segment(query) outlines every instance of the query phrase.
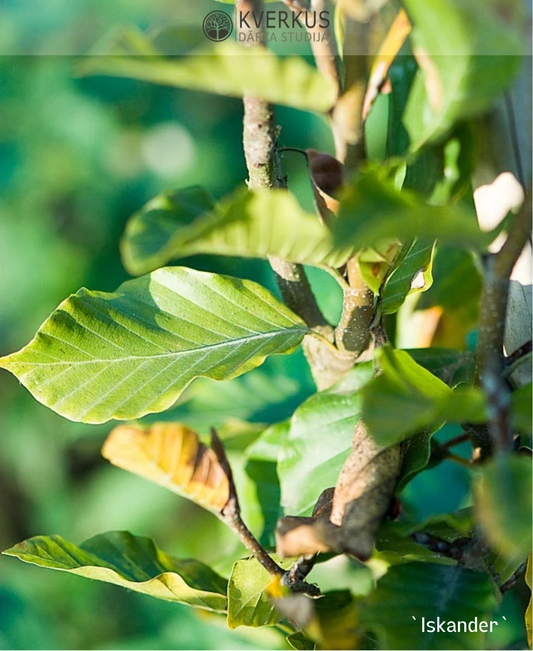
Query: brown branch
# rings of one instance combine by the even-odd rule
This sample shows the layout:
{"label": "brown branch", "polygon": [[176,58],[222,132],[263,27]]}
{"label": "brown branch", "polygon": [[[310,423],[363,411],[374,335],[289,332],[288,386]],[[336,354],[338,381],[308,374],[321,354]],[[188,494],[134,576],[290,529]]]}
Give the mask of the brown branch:
{"label": "brown branch", "polygon": [[499,252],[488,257],[485,266],[485,275],[480,307],[480,317],[478,338],[477,361],[479,382],[487,397],[489,408],[489,431],[496,447],[503,451],[511,451],[513,443],[509,412],[510,390],[504,378],[505,366],[503,348],[510,276],[515,264],[531,234],[531,199],[527,195],[523,206],[511,223],[507,239]]}
{"label": "brown branch", "polygon": [[240,506],[231,468],[224,449],[223,445],[214,428],[211,428],[211,446],[228,479],[229,485],[229,498],[221,513],[221,519],[234,531],[241,541],[244,546],[253,554],[256,559],[271,575],[280,577],[284,576],[285,572],[269,555],[249,530],[243,521],[240,512]]}
{"label": "brown branch", "polygon": [[[249,176],[249,187],[256,190],[283,187],[284,183],[275,149],[276,145],[276,131],[274,109],[269,103],[259,98],[244,97],[243,139],[244,149]],[[269,260],[285,303],[310,326],[332,342],[334,338],[333,329],[323,317],[302,265],[295,264],[272,256]],[[328,388],[351,368],[352,362],[338,356],[333,346],[309,336],[304,342],[304,350],[318,389]],[[263,5],[261,0],[237,0],[237,13],[255,12],[258,19]]]}

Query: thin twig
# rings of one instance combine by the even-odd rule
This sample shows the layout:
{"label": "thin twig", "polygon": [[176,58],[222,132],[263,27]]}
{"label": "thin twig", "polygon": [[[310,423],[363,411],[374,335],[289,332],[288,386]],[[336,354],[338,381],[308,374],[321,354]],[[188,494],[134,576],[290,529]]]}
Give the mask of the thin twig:
{"label": "thin twig", "polygon": [[471,440],[470,434],[465,433],[458,435],[439,445],[441,448],[448,449],[455,446]]}
{"label": "thin twig", "polygon": [[211,428],[211,446],[228,479],[229,485],[229,498],[221,513],[221,518],[237,535],[243,544],[254,556],[257,560],[271,575],[281,577],[286,573],[269,555],[253,535],[244,523],[240,514],[240,506],[231,468],[224,449],[223,445],[214,428]]}
{"label": "thin twig", "polygon": [[485,275],[480,307],[480,318],[478,338],[477,363],[479,381],[488,399],[489,411],[489,431],[495,445],[502,451],[512,451],[513,444],[509,413],[510,389],[504,378],[505,366],[503,352],[503,345],[507,310],[510,275],[519,257],[531,234],[531,199],[527,195],[524,204],[510,224],[508,237],[499,252],[488,257],[485,266]]}

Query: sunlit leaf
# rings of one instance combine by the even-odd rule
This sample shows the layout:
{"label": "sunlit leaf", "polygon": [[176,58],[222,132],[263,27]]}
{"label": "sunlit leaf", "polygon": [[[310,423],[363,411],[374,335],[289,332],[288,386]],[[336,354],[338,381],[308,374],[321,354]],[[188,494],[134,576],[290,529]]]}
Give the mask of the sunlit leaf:
{"label": "sunlit leaf", "polygon": [[435,431],[447,421],[452,422],[470,421],[475,422],[483,422],[486,417],[484,396],[480,391],[469,387],[461,387],[453,391],[442,381],[414,361],[406,351],[395,351],[386,347],[377,352],[377,359],[382,372],[368,383],[362,390],[363,400],[362,417],[376,441],[383,445],[392,445],[422,430],[428,429]]}
{"label": "sunlit leaf", "polygon": [[296,410],[291,420],[289,433],[281,452],[278,464],[278,470],[281,486],[282,504],[290,515],[306,515],[311,513],[319,495],[325,489],[335,485],[340,471],[350,452],[354,430],[358,420],[361,401],[358,391],[372,376],[372,369],[370,364],[359,364],[345,382],[334,389],[315,394]]}
{"label": "sunlit leaf", "polygon": [[94,537],[77,546],[64,540],[59,536],[37,536],[21,543],[3,553],[10,556],[14,556],[25,562],[43,567],[67,572],[88,578],[111,583],[164,600],[177,602],[222,613],[226,610],[226,581],[207,566],[198,561],[177,559],[158,549],[150,539],[125,532],[109,532]]}
{"label": "sunlit leaf", "polygon": [[229,499],[229,480],[213,451],[200,442],[196,433],[180,424],[174,423],[157,423],[144,430],[138,427],[125,425],[116,427],[108,437],[102,450],[102,455],[114,465],[161,485],[196,502],[205,508],[219,514]]}
{"label": "sunlit leaf", "polygon": [[261,364],[267,355],[290,352],[300,343],[307,331],[303,322],[261,286],[249,281],[176,267],[160,269],[149,275],[125,283],[113,294],[81,290],[63,302],[42,326],[33,341],[20,351],[0,360],[0,366],[13,372],[40,402],[71,420],[96,423],[112,419],[133,419],[152,412],[163,411],[172,405],[190,382],[200,376],[220,380],[233,378]]}
{"label": "sunlit leaf", "polygon": [[[481,621],[487,621],[496,607],[496,598],[488,575],[472,571],[459,566],[425,563],[407,563],[393,566],[378,582],[376,590],[360,603],[360,614],[361,626],[366,626],[377,634],[382,649],[482,649],[485,633],[479,632],[469,632],[465,626],[458,632],[458,622],[472,622],[476,617]],[[446,622],[443,632],[428,631],[428,622],[435,624],[438,617]]]}
{"label": "sunlit leaf", "polygon": [[[201,253],[266,258],[269,254],[296,262],[313,264],[328,262],[336,265],[353,253],[353,247],[340,253],[334,250],[328,230],[314,215],[303,210],[293,195],[281,190],[250,192],[244,187],[218,204],[214,210],[209,210],[208,201],[195,201],[194,210],[184,211],[177,201],[183,194],[164,195],[154,200],[129,221],[122,243],[123,260],[127,269],[137,274],[157,268],[170,260]],[[204,210],[200,211],[200,206],[207,206]]]}
{"label": "sunlit leaf", "polygon": [[302,58],[295,56],[278,57],[264,47],[245,48],[234,42],[215,43],[192,52],[182,58],[170,59],[161,57],[147,38],[142,33],[129,30],[120,34],[112,41],[108,40],[94,51],[101,56],[91,56],[85,59],[80,67],[81,74],[97,74],[133,78],[157,84],[184,88],[235,97],[254,96],[276,103],[311,111],[326,112],[333,106],[337,88]]}
{"label": "sunlit leaf", "polygon": [[522,36],[523,22],[520,3],[510,0],[505,3],[505,8],[496,0],[436,0],[430,3],[421,3],[416,0],[402,0],[413,27],[411,38],[414,51],[421,69],[412,87],[404,121],[411,136],[411,149],[418,149],[428,142],[439,138],[457,122],[487,109],[510,83],[518,70],[523,40]]}
{"label": "sunlit leaf", "polygon": [[523,560],[532,549],[532,524],[531,520],[532,502],[532,472],[531,459],[526,457],[504,457],[500,455],[480,468],[479,477],[475,484],[476,512],[487,539],[496,550],[509,557],[518,556]]}
{"label": "sunlit leaf", "polygon": [[385,285],[380,293],[382,309],[384,314],[390,314],[396,312],[401,306],[407,297],[413,293],[425,291],[431,286],[433,280],[432,275],[432,261],[434,246],[434,242],[420,242],[416,241],[410,246],[406,255],[387,278]]}
{"label": "sunlit leaf", "polygon": [[255,558],[239,560],[235,563],[229,580],[228,591],[228,626],[232,629],[242,626],[258,627],[275,625],[279,620],[279,615],[266,591],[273,578],[259,563]]}
{"label": "sunlit leaf", "polygon": [[[404,277],[402,293],[414,290],[406,276],[428,268],[432,243],[435,238],[481,249],[493,239],[493,235],[481,232],[474,215],[452,206],[431,206],[417,194],[399,190],[375,170],[370,169],[358,175],[342,196],[339,216],[329,228],[318,220],[317,216],[302,209],[295,197],[285,190],[276,189],[257,192],[240,189],[209,210],[211,200],[205,192],[197,188],[165,194],[151,202],[130,220],[122,244],[124,264],[133,273],[144,273],[175,259],[197,254],[212,254],[264,258],[272,255],[298,263],[339,267],[361,249],[378,245],[384,241],[421,237],[405,260],[408,270],[397,271]],[[398,289],[387,291],[397,300]],[[428,285],[429,277],[426,271],[423,288]]]}

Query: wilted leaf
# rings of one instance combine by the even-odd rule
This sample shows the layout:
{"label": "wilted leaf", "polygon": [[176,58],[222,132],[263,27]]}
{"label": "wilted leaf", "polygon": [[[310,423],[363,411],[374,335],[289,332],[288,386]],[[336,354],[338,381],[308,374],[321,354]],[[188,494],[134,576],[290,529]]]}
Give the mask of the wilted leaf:
{"label": "wilted leaf", "polygon": [[116,427],[107,438],[102,450],[102,455],[114,465],[147,479],[196,502],[205,508],[219,514],[229,500],[229,481],[214,452],[200,442],[196,433],[182,425],[175,423],[156,423],[145,430],[132,426],[125,425]]}
{"label": "wilted leaf", "polygon": [[[479,620],[487,620],[496,607],[496,600],[491,582],[487,575],[469,570],[462,567],[427,563],[409,563],[394,566],[379,580],[376,589],[360,603],[360,625],[372,630],[377,634],[382,649],[480,649],[483,645],[484,633],[457,631],[457,622],[472,622],[476,616]],[[438,617],[446,622],[444,632],[430,632],[427,625],[429,621],[435,623]],[[452,621],[456,632],[446,629]],[[422,631],[422,617],[424,617],[425,632]]]}
{"label": "wilted leaf", "polygon": [[84,542],[78,547],[64,540],[59,536],[37,536],[21,543],[3,553],[10,556],[14,556],[25,562],[40,566],[63,571],[93,579],[111,583],[164,600],[177,602],[217,612],[226,612],[226,581],[207,566],[197,560],[179,560],[159,550],[150,539],[125,532],[110,532],[98,535]]}
{"label": "wilted leaf", "polygon": [[129,30],[117,36],[113,43],[108,40],[96,49],[94,53],[100,55],[86,58],[80,66],[81,74],[97,74],[133,78],[157,84],[178,87],[236,97],[250,96],[259,97],[275,104],[281,104],[304,110],[326,112],[332,107],[336,94],[335,84],[329,82],[302,58],[294,56],[278,57],[264,47],[244,48],[237,43],[228,41],[201,48],[182,57],[170,59],[159,56],[148,39],[140,32],[133,33]]}
{"label": "wilted leaf", "polygon": [[229,580],[228,591],[228,626],[232,629],[242,626],[258,627],[275,625],[279,620],[279,615],[266,591],[273,578],[260,564],[255,558],[239,560],[235,563]]}
{"label": "wilted leaf", "polygon": [[381,91],[387,79],[388,71],[396,56],[402,47],[411,30],[411,25],[407,16],[404,10],[400,9],[387,34],[381,46],[377,55],[373,61],[363,105],[363,119],[366,119],[377,97]]}
{"label": "wilted leaf", "polygon": [[63,302],[42,326],[33,341],[20,351],[0,360],[0,366],[14,373],[39,401],[70,420],[97,423],[112,419],[131,419],[169,408],[193,379],[202,376],[218,380],[231,379],[260,365],[267,355],[292,351],[301,341],[308,330],[302,321],[261,286],[249,281],[176,267],[160,269],[149,275],[125,283],[113,294],[81,290]]}
{"label": "wilted leaf", "polygon": [[506,457],[499,456],[482,466],[479,471],[480,475],[474,486],[476,512],[487,539],[494,549],[508,557],[518,556],[524,559],[532,547],[532,524],[531,520],[532,504],[532,467],[530,458],[518,456]]}

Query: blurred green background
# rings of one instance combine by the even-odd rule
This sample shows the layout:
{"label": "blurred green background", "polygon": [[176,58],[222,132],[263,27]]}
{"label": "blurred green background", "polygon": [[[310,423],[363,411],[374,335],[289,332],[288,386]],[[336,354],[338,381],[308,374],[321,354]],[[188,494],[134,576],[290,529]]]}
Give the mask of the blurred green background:
{"label": "blurred green background", "polygon": [[[123,79],[75,77],[76,57],[58,54],[88,50],[110,27],[123,24],[196,26],[215,3],[130,0],[118,2],[53,0],[40,4],[26,0],[5,0],[0,7],[0,227],[0,355],[24,346],[51,311],[67,296],[82,286],[111,292],[127,277],[119,258],[118,241],[128,217],[161,190],[201,183],[218,198],[246,179],[241,143],[241,101],[165,88]],[[38,404],[9,373],[0,373],[0,550],[36,534],[58,534],[76,543],[102,531],[124,529],[154,538],[159,546],[178,557],[199,557],[224,573],[241,550],[230,533],[214,518],[192,504],[104,462],[98,452],[111,425],[93,426],[70,423]],[[110,586],[32,567],[0,556],[0,649],[242,649],[283,647],[283,637],[275,631],[227,630],[224,620]],[[169,417],[184,420],[205,432],[209,424],[220,426],[230,418],[265,424],[285,419],[314,389],[304,358],[301,354],[272,358],[248,376],[223,384],[199,381],[189,388]],[[465,469],[445,463],[435,471],[422,474],[408,487],[404,508],[419,516],[456,509],[467,504],[468,482]],[[327,124],[317,117],[283,108],[277,112],[281,145],[332,151]],[[189,266],[254,279],[276,291],[268,264],[227,258],[196,258],[185,261]],[[312,271],[312,281],[327,315],[335,320],[341,302],[336,283],[320,272]],[[305,204],[311,199],[302,157],[287,154],[284,163],[291,187]],[[503,608],[509,623],[494,644],[519,644],[523,626],[511,592]],[[378,105],[373,145],[377,154],[385,129],[380,129]],[[24,50],[34,55],[18,56]]]}

